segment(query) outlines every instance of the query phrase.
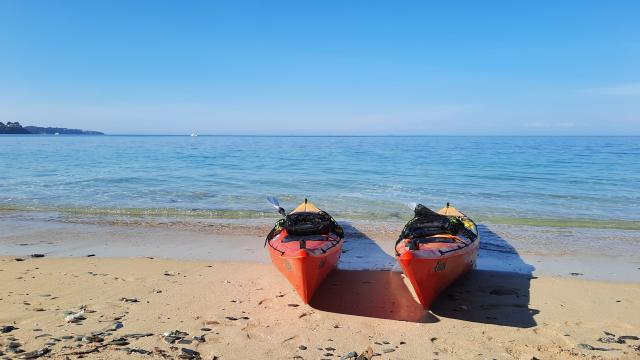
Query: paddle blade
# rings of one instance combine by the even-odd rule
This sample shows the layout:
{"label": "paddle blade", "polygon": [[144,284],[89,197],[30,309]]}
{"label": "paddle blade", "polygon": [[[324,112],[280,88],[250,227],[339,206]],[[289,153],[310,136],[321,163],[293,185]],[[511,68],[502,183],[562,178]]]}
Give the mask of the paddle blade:
{"label": "paddle blade", "polygon": [[274,208],[278,210],[278,211],[283,217],[286,216],[286,212],[284,208],[281,207],[277,198],[272,196],[267,196],[267,200],[271,203]]}
{"label": "paddle blade", "polygon": [[267,196],[267,199],[268,201],[274,208],[279,209],[280,207],[280,206],[279,202],[277,198],[272,196]]}

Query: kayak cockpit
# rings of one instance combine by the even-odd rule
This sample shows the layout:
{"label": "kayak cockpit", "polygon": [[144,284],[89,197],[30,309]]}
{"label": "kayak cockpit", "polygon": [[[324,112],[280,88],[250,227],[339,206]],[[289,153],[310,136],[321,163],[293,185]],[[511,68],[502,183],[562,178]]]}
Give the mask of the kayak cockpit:
{"label": "kayak cockpit", "polygon": [[315,242],[328,241],[332,241],[334,238],[328,235],[316,234],[318,235],[295,235],[287,234],[287,235],[282,241],[283,243],[296,242]]}
{"label": "kayak cockpit", "polygon": [[272,230],[267,236],[266,241],[271,247],[279,252],[284,256],[287,254],[296,254],[301,250],[307,250],[309,254],[313,255],[318,254],[323,254],[335,247],[341,242],[344,236],[343,228],[327,213],[319,209],[314,205],[306,201],[277,222]]}
{"label": "kayak cockpit", "polygon": [[435,257],[439,257],[451,252],[463,249],[472,244],[472,240],[463,237],[446,235],[441,235],[425,238],[420,238],[404,239],[397,244],[396,249],[397,253],[400,254],[409,251],[417,251],[429,253],[428,256]]}
{"label": "kayak cockpit", "polygon": [[448,206],[435,212],[421,205],[417,205],[415,209],[415,216],[405,226],[396,243],[396,254],[399,255],[407,251],[426,251],[425,255],[432,257],[442,256],[449,253],[466,248],[478,239],[477,227],[474,222],[465,215],[452,207]]}

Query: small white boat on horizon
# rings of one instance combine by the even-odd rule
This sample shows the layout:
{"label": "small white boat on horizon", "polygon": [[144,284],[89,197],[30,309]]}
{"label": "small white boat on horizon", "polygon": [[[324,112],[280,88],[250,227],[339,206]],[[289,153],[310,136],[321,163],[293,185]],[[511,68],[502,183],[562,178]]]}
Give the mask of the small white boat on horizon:
{"label": "small white boat on horizon", "polygon": [[190,136],[192,137],[196,137],[199,136],[195,133],[191,133]]}

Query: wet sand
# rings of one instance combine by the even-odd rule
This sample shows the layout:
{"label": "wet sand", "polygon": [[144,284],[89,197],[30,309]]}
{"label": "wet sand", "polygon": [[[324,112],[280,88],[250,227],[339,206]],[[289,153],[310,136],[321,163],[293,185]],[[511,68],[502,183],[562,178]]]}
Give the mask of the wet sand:
{"label": "wet sand", "polygon": [[[151,219],[93,219],[61,218],[54,214],[50,218],[41,214],[39,218],[33,218],[34,213],[0,213],[0,256],[26,256],[36,253],[52,257],[83,257],[91,254],[100,257],[152,257],[169,259],[254,262],[269,263],[268,253],[263,249],[265,236],[274,224],[270,219],[255,220],[250,222],[235,220],[200,222]],[[497,271],[507,271],[539,276],[576,276],[584,279],[619,282],[637,282],[640,277],[640,254],[632,249],[640,237],[639,231],[629,231],[616,239],[616,233],[606,233],[611,239],[609,247],[591,251],[576,249],[575,253],[552,248],[551,244],[554,238],[527,240],[512,227],[493,225],[480,225],[481,247],[478,263],[478,269]],[[345,270],[399,270],[394,259],[393,250],[399,224],[354,224],[342,222],[347,239],[338,268]],[[581,233],[581,229],[551,229],[553,234]]]}
{"label": "wet sand", "polygon": [[[0,351],[12,357],[9,347],[27,352],[47,348],[51,359],[79,358],[110,359],[136,357],[172,358],[195,351],[204,359],[274,358],[337,359],[353,351],[360,354],[370,346],[379,359],[584,359],[637,359],[640,354],[640,342],[631,337],[640,335],[640,284],[600,282],[566,278],[538,278],[505,272],[473,271],[443,294],[430,312],[423,311],[406,284],[400,272],[335,270],[322,286],[310,305],[303,305],[291,288],[269,264],[132,258],[126,259],[92,258],[27,258],[19,262],[12,257],[1,257],[0,264],[1,302],[0,325],[16,328],[0,334]],[[183,332],[168,338],[164,334],[175,330]],[[70,319],[82,310],[82,320]]]}

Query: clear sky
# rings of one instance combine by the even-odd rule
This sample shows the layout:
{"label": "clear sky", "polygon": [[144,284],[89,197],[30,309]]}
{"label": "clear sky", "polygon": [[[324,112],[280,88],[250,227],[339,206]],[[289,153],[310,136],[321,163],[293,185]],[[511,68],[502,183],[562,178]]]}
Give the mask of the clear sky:
{"label": "clear sky", "polygon": [[640,1],[473,1],[444,5],[418,1],[158,1],[56,1],[0,0],[0,121],[19,121],[24,124],[86,128],[110,133],[291,134],[554,134],[590,135],[609,134],[640,134]]}

